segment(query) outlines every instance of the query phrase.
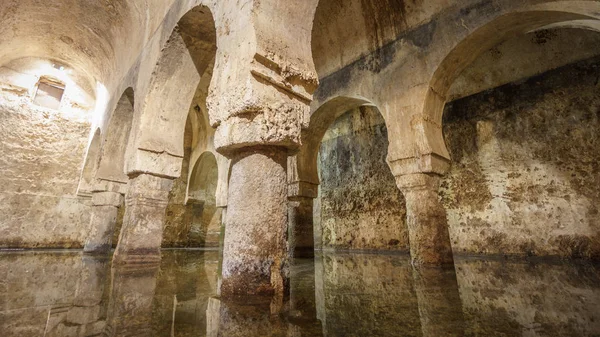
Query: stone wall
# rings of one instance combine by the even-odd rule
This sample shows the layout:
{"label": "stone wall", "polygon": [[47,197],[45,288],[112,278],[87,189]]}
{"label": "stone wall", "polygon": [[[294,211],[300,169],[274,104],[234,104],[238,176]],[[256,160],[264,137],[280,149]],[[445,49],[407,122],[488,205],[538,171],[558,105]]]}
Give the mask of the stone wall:
{"label": "stone wall", "polygon": [[320,199],[316,204],[320,204],[323,248],[401,250],[408,249],[408,240],[406,227],[404,198],[396,186],[394,178],[385,160],[388,146],[387,131],[382,117],[375,108],[363,107],[344,114],[330,127],[323,139],[319,155],[320,187]]}
{"label": "stone wall", "polygon": [[77,186],[90,128],[88,115],[85,111],[75,114],[35,107],[25,95],[8,91],[0,91],[0,133],[2,137],[0,145],[0,231],[0,247],[43,248],[53,247],[70,248],[82,247],[88,231],[89,223],[89,200],[76,196]]}
{"label": "stone wall", "polygon": [[440,195],[447,210],[452,244],[455,252],[498,254],[555,255],[575,257],[600,257],[600,222],[598,208],[600,193],[597,187],[600,182],[600,141],[598,134],[600,127],[600,97],[598,93],[598,79],[600,75],[600,57],[560,68],[522,82],[510,84],[453,102],[446,107],[444,121],[445,139],[453,161],[451,170],[443,182]]}

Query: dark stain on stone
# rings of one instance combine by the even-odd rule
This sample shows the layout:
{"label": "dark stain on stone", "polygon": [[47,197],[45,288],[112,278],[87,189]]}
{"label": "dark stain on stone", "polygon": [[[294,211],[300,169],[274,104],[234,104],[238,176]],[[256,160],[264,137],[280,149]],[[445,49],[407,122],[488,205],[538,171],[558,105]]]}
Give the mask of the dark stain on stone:
{"label": "dark stain on stone", "polygon": [[557,36],[557,34],[555,30],[541,30],[534,32],[532,40],[537,44],[541,45],[545,44]]}
{"label": "dark stain on stone", "polygon": [[486,0],[482,1],[479,1],[469,6],[464,7],[460,9],[459,14],[459,15],[464,17],[472,15],[483,16],[482,13],[486,13],[491,11],[492,9],[493,11],[493,0]]}
{"label": "dark stain on stone", "polygon": [[[486,159],[479,156],[477,124],[481,122],[492,123],[494,132],[483,136],[492,138],[496,144],[494,158],[505,166],[499,174],[506,174],[506,192],[492,198],[502,198],[509,209],[507,214],[512,220],[497,231],[518,230],[524,237],[506,242],[494,232],[481,233],[480,237],[465,244],[469,251],[531,255],[548,254],[566,257],[599,259],[600,241],[597,236],[576,232],[580,225],[589,225],[593,231],[598,229],[599,212],[596,205],[600,200],[600,147],[598,133],[600,129],[600,101],[595,83],[600,75],[600,56],[589,59],[562,67],[528,79],[499,87],[447,104],[443,120],[444,136],[453,161],[452,170],[441,185],[441,197],[445,206],[464,216],[476,210],[487,210],[484,206],[493,196],[486,192],[489,176],[482,171],[479,162]],[[565,223],[560,214],[564,213],[554,202],[561,199],[570,205],[578,200],[588,200],[587,210],[578,214],[573,208],[574,223]],[[549,220],[532,226],[524,222],[523,205],[532,205]],[[550,234],[549,242],[536,238],[536,230],[550,230],[566,227],[569,235]],[[469,217],[462,229],[480,228],[480,223],[487,223],[485,216]],[[493,162],[487,162],[487,166],[494,167]]]}
{"label": "dark stain on stone", "polygon": [[431,44],[435,32],[437,27],[437,21],[432,20],[409,31],[404,35],[404,38],[412,42],[412,44],[422,49],[427,48]]}

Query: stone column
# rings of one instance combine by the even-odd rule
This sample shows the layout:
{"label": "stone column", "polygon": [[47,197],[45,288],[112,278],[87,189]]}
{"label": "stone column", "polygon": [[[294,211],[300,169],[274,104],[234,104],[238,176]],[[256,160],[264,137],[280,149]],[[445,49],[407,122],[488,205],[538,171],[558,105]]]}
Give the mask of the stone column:
{"label": "stone column", "polygon": [[173,184],[173,179],[159,177],[148,174],[140,174],[131,179],[128,192],[125,200],[126,208],[118,244],[113,259],[117,263],[141,263],[158,262],[160,258],[160,249],[162,240],[165,215],[169,193]]}
{"label": "stone column", "polygon": [[288,240],[289,254],[290,258],[310,258],[314,257],[315,244],[314,213],[314,199],[318,197],[318,178],[311,179],[317,183],[311,181],[310,177],[306,172],[304,156],[298,155],[288,157],[288,193],[289,205]]}
{"label": "stone column", "polygon": [[228,207],[226,217],[222,273],[221,296],[228,297],[251,294],[274,295],[283,295],[286,289],[288,280],[286,235],[287,225],[287,149],[273,146],[246,148],[233,154],[231,173],[229,184]]}
{"label": "stone column", "polygon": [[[314,237],[313,206],[313,201],[317,193],[313,193],[311,188],[310,193],[306,192],[289,196],[289,221],[288,236],[290,258],[310,258],[314,257],[315,242]],[[314,189],[316,191],[316,184]]]}
{"label": "stone column", "polygon": [[438,197],[438,189],[441,176],[436,174],[415,173],[396,177],[397,184],[403,193],[406,200],[407,222],[409,233],[410,251],[413,265],[434,265],[453,264],[453,258],[445,210]]}
{"label": "stone column", "polygon": [[86,240],[84,248],[84,252],[89,253],[105,253],[111,250],[112,244],[112,239],[117,218],[118,208],[122,205],[123,198],[120,193],[114,192],[101,191],[92,193],[92,200],[91,225],[90,232]]}

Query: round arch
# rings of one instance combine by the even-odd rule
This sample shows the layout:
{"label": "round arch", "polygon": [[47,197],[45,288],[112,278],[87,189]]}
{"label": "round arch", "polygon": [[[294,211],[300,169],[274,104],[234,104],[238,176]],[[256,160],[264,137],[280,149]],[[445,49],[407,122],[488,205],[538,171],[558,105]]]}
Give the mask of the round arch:
{"label": "round arch", "polygon": [[[203,5],[197,5],[182,16],[165,43],[157,63],[147,92],[141,106],[141,112],[136,129],[135,149],[137,153],[129,171],[148,171],[149,167],[144,167],[145,159],[160,154],[160,160],[167,160],[162,167],[152,168],[162,170],[155,173],[167,176],[178,177],[181,173],[181,162],[184,156],[183,144],[185,126],[191,111],[199,112],[206,109],[206,97],[212,74],[217,47],[215,22],[211,10]],[[200,128],[202,123],[195,123],[194,127]]]}
{"label": "round arch", "polygon": [[304,131],[300,151],[288,161],[288,195],[290,199],[289,223],[289,234],[294,256],[308,256],[315,240],[318,248],[321,244],[333,247],[348,249],[405,250],[408,244],[405,216],[404,199],[385,160],[388,148],[387,124],[381,111],[373,101],[360,96],[339,96],[326,101],[313,112],[308,129]]}
{"label": "round arch", "polygon": [[217,158],[212,152],[208,151],[202,153],[195,163],[191,172],[188,184],[187,193],[187,203],[192,202],[204,203],[209,202],[215,203],[219,174]]}
{"label": "round arch", "polygon": [[326,132],[335,120],[348,111],[363,106],[376,106],[369,100],[359,96],[352,97],[348,96],[338,96],[325,102],[312,113],[308,129],[303,130],[302,139],[302,145],[295,159],[291,159],[292,163],[289,172],[289,182],[306,182],[315,185],[319,185],[319,179],[317,165],[317,161],[320,144]]}
{"label": "round arch", "polygon": [[[508,39],[541,29],[571,27],[597,31],[600,22],[594,15],[594,8],[600,10],[600,4],[592,1],[582,1],[575,4],[563,1],[544,4],[527,10],[516,11],[496,17],[481,25],[457,43],[441,58],[430,79],[428,88],[423,107],[423,112],[425,119],[430,121],[435,125],[442,126],[443,112],[449,90],[462,71],[477,59],[481,54]],[[429,148],[443,157],[450,159],[441,129],[437,132],[426,132],[415,135],[417,139],[421,138],[423,144],[429,144]]]}

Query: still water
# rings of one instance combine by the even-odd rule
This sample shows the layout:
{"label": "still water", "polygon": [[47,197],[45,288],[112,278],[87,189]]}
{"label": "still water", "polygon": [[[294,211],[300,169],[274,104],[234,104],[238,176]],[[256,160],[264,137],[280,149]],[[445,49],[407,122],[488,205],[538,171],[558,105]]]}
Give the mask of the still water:
{"label": "still water", "polygon": [[246,297],[235,303],[221,301],[217,295],[219,262],[218,251],[166,250],[159,267],[111,267],[110,259],[93,257],[77,252],[58,251],[38,252],[0,252],[0,336],[289,336],[600,336],[600,266],[581,262],[458,258],[454,269],[413,269],[407,256],[391,255],[324,253],[314,259],[296,261],[291,268],[290,295],[284,301]]}

